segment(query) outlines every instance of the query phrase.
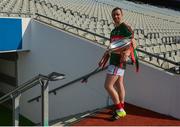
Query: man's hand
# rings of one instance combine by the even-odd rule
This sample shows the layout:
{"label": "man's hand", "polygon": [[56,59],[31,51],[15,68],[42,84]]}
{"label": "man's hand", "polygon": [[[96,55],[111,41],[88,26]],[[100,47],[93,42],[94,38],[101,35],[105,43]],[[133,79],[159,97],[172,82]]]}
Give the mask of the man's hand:
{"label": "man's hand", "polygon": [[131,52],[130,49],[126,49],[128,50],[124,50],[120,55],[121,55],[120,60],[120,61],[125,62],[127,61],[128,57],[129,57]]}
{"label": "man's hand", "polygon": [[136,41],[133,37],[132,41],[132,45],[135,50],[136,46],[137,48]]}

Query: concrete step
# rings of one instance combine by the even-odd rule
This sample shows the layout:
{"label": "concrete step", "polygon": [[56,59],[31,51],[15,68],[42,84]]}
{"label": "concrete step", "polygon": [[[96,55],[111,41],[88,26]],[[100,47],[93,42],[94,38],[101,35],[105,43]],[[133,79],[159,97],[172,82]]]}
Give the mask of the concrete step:
{"label": "concrete step", "polygon": [[88,111],[84,112],[68,116],[63,118],[50,121],[49,125],[52,126],[69,126],[77,122],[78,122],[86,117],[91,115],[98,111],[99,110],[101,109],[94,109],[96,110]]}

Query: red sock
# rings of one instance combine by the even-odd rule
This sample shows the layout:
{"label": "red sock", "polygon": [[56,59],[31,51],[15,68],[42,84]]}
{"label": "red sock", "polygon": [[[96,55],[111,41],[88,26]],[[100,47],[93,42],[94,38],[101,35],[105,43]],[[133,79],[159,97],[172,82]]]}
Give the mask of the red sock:
{"label": "red sock", "polygon": [[118,103],[120,104],[115,104],[115,108],[118,109],[124,108],[124,103]]}
{"label": "red sock", "polygon": [[124,103],[121,103],[121,108],[124,108]]}
{"label": "red sock", "polygon": [[121,109],[121,103],[117,104],[115,106],[116,109]]}

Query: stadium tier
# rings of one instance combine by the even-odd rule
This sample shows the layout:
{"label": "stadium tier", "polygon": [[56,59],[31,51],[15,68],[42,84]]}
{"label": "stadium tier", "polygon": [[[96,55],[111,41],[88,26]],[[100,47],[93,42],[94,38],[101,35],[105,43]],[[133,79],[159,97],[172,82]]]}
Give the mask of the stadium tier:
{"label": "stadium tier", "polygon": [[[143,4],[137,4],[132,2],[124,1],[119,2],[114,0],[0,0],[0,16],[5,17],[28,17],[35,18],[44,22],[75,34],[101,44],[105,45],[109,45],[109,40],[102,38],[90,33],[91,32],[109,38],[110,31],[114,28],[111,17],[111,12],[114,7],[118,6],[122,8],[124,12],[124,21],[132,27],[134,31],[134,35],[137,42],[138,48],[142,50],[173,61],[180,62],[180,12],[172,10],[163,8],[159,8],[151,5]],[[152,57],[141,52],[138,53],[141,59],[152,64],[169,69],[176,66],[164,61],[157,58],[152,58]],[[89,31],[85,32],[74,27],[68,26],[59,22],[63,22],[76,27]],[[37,13],[47,17],[38,16],[37,17]],[[52,19],[57,20],[58,22],[51,20]]]}

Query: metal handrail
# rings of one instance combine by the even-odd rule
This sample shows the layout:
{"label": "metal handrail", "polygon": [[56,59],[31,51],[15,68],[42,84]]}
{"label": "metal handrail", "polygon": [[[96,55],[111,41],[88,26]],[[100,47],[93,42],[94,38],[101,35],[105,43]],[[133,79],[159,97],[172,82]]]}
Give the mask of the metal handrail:
{"label": "metal handrail", "polygon": [[[111,40],[110,39],[98,34],[94,33],[90,31],[88,31],[79,27],[71,25],[67,23],[60,21],[57,20],[46,16],[38,13],[36,13],[34,14],[38,16],[34,18],[38,20],[39,15],[41,17],[43,17],[53,21],[60,23],[64,25],[66,25],[70,27],[76,28],[77,29],[91,34],[102,38],[107,40]],[[42,22],[44,21],[39,20]]]}
{"label": "metal handrail", "polygon": [[42,125],[48,126],[49,122],[48,119],[48,82],[51,81],[55,81],[59,80],[64,79],[65,74],[61,74],[56,72],[53,72],[47,75],[47,76],[40,74],[31,79],[23,84],[17,87],[13,90],[1,97],[0,98],[0,104],[11,99],[12,99],[13,103],[13,125],[18,126],[19,126],[19,118],[20,110],[19,106],[20,98],[22,93],[39,84],[41,85],[42,105],[41,103],[42,109],[41,107],[42,113],[41,111],[42,119]]}
{"label": "metal handrail", "polygon": [[157,55],[155,54],[150,53],[145,51],[138,48],[136,50],[140,52],[150,56],[155,57],[162,60],[170,63],[175,65],[180,66],[180,62],[175,62],[171,60],[165,58]]}
{"label": "metal handrail", "polygon": [[[82,80],[83,78],[84,80],[84,77],[93,75],[98,73],[106,69],[107,67],[104,68],[99,70],[95,72],[94,71],[87,74],[78,78],[67,83],[61,86],[49,91],[49,94],[54,93],[52,94],[56,94],[56,90],[57,91],[68,86],[72,85],[72,84]],[[27,101],[30,103],[36,100],[38,101],[41,97],[41,95],[38,96],[33,98]]]}
{"label": "metal handrail", "polygon": [[13,95],[19,94],[24,92],[28,89],[27,88],[29,89],[33,87],[38,84],[39,84],[39,80],[40,78],[45,79],[46,79],[48,78],[43,75],[39,74],[40,75],[36,76],[30,80],[19,86],[13,90],[1,97],[0,98],[0,104],[6,101],[7,101],[13,97]]}
{"label": "metal handrail", "polygon": [[[37,18],[39,16],[42,17],[43,17],[56,22],[61,23],[63,24],[77,29],[91,34],[102,38],[108,40],[110,40],[110,38],[105,37],[101,35],[94,33],[90,31],[88,31],[79,27],[74,26],[61,21],[59,21],[55,19],[42,15],[38,13],[36,13],[34,14],[38,16],[35,19],[39,20]],[[157,55],[155,55],[151,53],[145,51],[138,48],[135,49],[139,52],[140,52],[144,53],[148,55],[152,56],[165,61],[179,66],[179,63],[169,60],[165,58],[161,57]],[[40,21],[42,22],[41,19]]]}
{"label": "metal handrail", "polygon": [[[0,98],[0,104],[12,98],[14,96],[12,95],[20,94],[33,87],[38,84],[40,84],[40,80],[43,81],[43,80],[52,81],[60,80],[60,79],[61,78],[62,79],[64,78],[64,74],[62,74],[55,72],[53,72],[47,75],[47,76],[40,74],[36,76],[28,81],[17,87],[13,90],[1,97]],[[56,79],[56,78],[52,76],[57,75],[57,78],[59,75],[60,78],[59,79]]]}
{"label": "metal handrail", "polygon": [[[110,39],[101,35],[94,33],[90,31],[85,30],[79,27],[74,26],[61,21],[59,21],[55,19],[49,17],[36,13],[34,13],[38,16],[39,16],[52,20],[56,22],[58,22],[71,27],[78,29],[91,34],[102,38],[107,40],[111,40]],[[173,64],[178,65],[179,65],[179,64],[173,61],[167,59],[159,56],[157,55],[155,55],[151,53],[145,51],[138,48],[137,47],[137,51],[140,52],[144,53],[151,56],[158,58]]]}

